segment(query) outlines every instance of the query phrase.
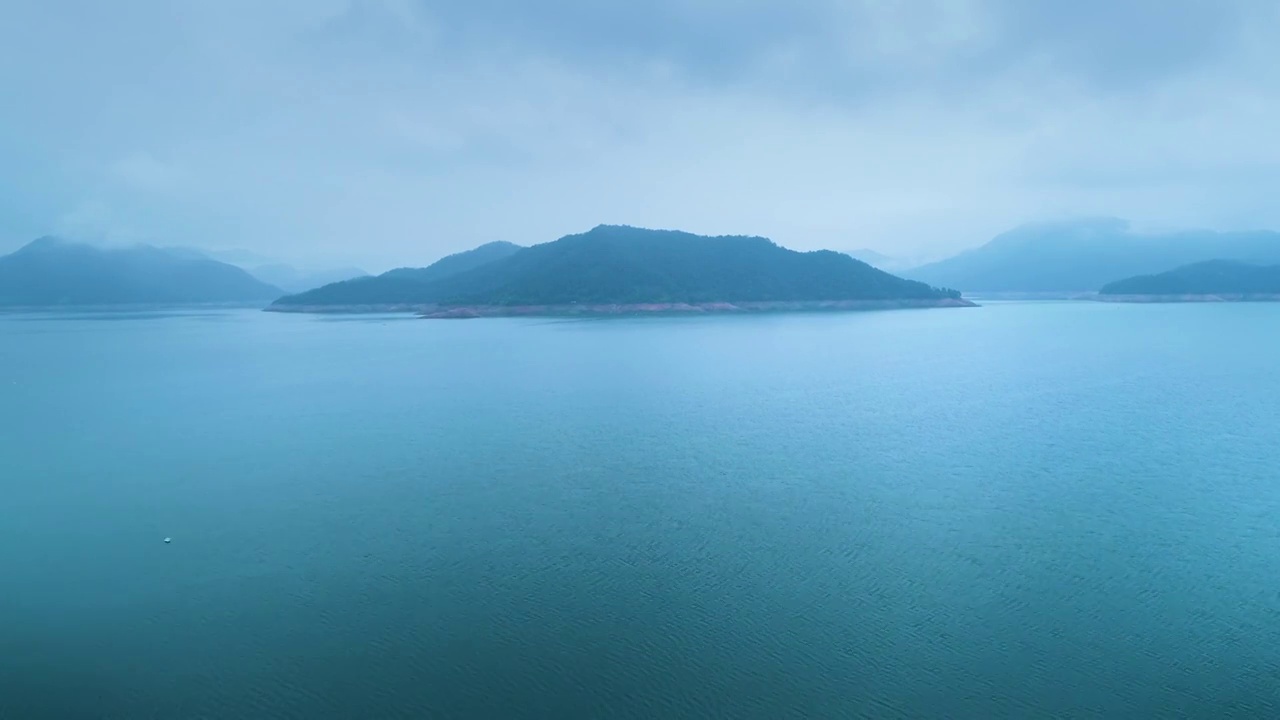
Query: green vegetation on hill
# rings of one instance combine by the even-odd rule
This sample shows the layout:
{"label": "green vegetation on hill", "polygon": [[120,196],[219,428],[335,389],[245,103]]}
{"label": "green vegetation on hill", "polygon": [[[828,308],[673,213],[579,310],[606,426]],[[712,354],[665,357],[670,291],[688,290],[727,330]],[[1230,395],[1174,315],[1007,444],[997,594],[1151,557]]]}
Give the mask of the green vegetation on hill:
{"label": "green vegetation on hill", "polygon": [[847,300],[939,300],[959,297],[959,293],[892,276],[844,254],[828,251],[798,252],[783,248],[763,238],[734,236],[708,237],[675,231],[661,231],[619,226],[600,226],[590,231],[525,249],[464,271],[416,283],[406,272],[394,271],[375,282],[354,281],[279,300],[281,305],[368,305],[402,303],[416,304],[525,306],[536,305],[740,302]]}
{"label": "green vegetation on hill", "polygon": [[329,284],[279,299],[275,305],[288,306],[321,306],[402,305],[434,303],[437,296],[433,285],[444,279],[508,257],[524,248],[520,246],[500,241],[485,244],[471,250],[449,255],[424,268],[397,268],[376,276],[367,276]]}
{"label": "green vegetation on hill", "polygon": [[280,289],[256,279],[240,268],[213,260],[189,256],[144,245],[117,249],[106,249],[45,237],[32,242],[14,253],[0,258],[0,306],[30,306],[265,302],[280,296]]}
{"label": "green vegetation on hill", "polygon": [[1156,273],[1174,267],[1219,258],[1258,263],[1280,263],[1280,234],[1265,231],[1220,233],[1201,231],[1160,234],[1135,234],[1123,220],[1104,219],[1030,225],[1002,234],[981,247],[903,273],[907,277],[972,292],[1051,292],[1092,291],[1117,278]]}
{"label": "green vegetation on hill", "polygon": [[243,249],[206,249],[183,246],[167,246],[160,249],[171,254],[188,259],[209,259],[240,267],[260,281],[281,289],[286,293],[297,293],[324,285],[368,275],[364,270],[354,267],[318,267],[299,268],[276,259]]}
{"label": "green vegetation on hill", "polygon": [[889,256],[874,250],[865,248],[851,251],[845,253],[856,259],[866,263],[878,269],[893,273],[899,273],[915,264],[899,258]]}
{"label": "green vegetation on hill", "polygon": [[843,254],[827,251],[802,253],[783,248],[763,238],[734,236],[707,237],[674,231],[659,231],[617,226],[600,226],[593,230],[527,249],[504,262],[493,264],[442,283],[443,299],[452,304],[525,305],[663,303],[945,298],[951,295],[921,283],[903,280]]}
{"label": "green vegetation on hill", "polygon": [[1271,295],[1280,294],[1280,265],[1262,266],[1227,260],[1213,260],[1180,267],[1163,273],[1137,276],[1107,284],[1099,291],[1104,295],[1142,295],[1165,296],[1200,295]]}
{"label": "green vegetation on hill", "polygon": [[424,268],[399,268],[384,273],[383,277],[402,279],[411,279],[418,282],[429,282],[465,272],[489,263],[506,258],[525,248],[508,242],[496,241],[482,245],[470,250],[449,255]]}

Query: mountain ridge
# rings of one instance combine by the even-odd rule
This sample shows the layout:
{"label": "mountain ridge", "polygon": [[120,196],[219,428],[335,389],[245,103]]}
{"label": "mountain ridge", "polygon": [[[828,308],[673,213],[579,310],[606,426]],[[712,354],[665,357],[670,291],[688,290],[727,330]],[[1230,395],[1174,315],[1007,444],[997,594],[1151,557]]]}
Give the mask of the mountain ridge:
{"label": "mountain ridge", "polygon": [[390,271],[378,283],[356,281],[279,299],[270,309],[386,306],[391,305],[509,307],[613,306],[834,301],[932,301],[959,300],[959,294],[888,274],[842,253],[827,250],[802,253],[784,248],[758,236],[701,236],[674,230],[653,230],[621,225],[600,225],[590,230],[511,252],[498,259],[419,283],[408,271]]}
{"label": "mountain ridge", "polygon": [[422,304],[422,287],[456,274],[464,272],[511,255],[524,248],[510,243],[495,241],[464,251],[448,255],[423,268],[404,267],[393,269],[376,276],[368,276],[332,283],[277,299],[272,308],[279,309],[292,306],[341,306],[352,308],[363,306],[394,306]]}
{"label": "mountain ridge", "polygon": [[933,284],[959,288],[966,292],[1092,292],[1110,282],[1132,276],[1158,273],[1187,264],[1219,258],[1262,263],[1280,262],[1280,233],[1265,231],[1220,232],[1196,230],[1162,233],[1136,233],[1126,221],[1115,218],[1093,218],[1082,220],[1030,224],[1002,233],[978,248],[904,272],[904,276]]}
{"label": "mountain ridge", "polygon": [[280,289],[257,279],[241,268],[214,260],[184,257],[150,245],[137,245],[119,248],[103,248],[51,236],[43,236],[0,258],[0,306],[74,306],[156,304],[249,303],[267,302],[282,295]]}
{"label": "mountain ridge", "polygon": [[1098,293],[1103,298],[1120,296],[1193,300],[1197,298],[1236,299],[1280,299],[1280,265],[1258,265],[1230,260],[1216,259],[1182,266],[1162,273],[1130,277],[1107,284]]}

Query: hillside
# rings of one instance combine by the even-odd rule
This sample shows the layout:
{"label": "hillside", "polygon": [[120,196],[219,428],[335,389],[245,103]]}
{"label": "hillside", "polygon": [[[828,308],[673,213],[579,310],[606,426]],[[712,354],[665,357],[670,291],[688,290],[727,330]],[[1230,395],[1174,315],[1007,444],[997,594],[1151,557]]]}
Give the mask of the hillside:
{"label": "hillside", "polygon": [[367,276],[329,284],[307,291],[281,298],[274,304],[278,308],[297,306],[317,307],[336,306],[350,307],[414,305],[436,302],[437,295],[431,284],[454,275],[470,271],[489,263],[506,258],[521,250],[521,246],[505,242],[492,242],[471,250],[449,255],[424,268],[397,268],[376,276]]}
{"label": "hillside", "polygon": [[1213,260],[1180,267],[1163,273],[1137,276],[1107,284],[1099,293],[1104,296],[1148,296],[1160,298],[1167,297],[1214,296],[1221,297],[1280,296],[1280,265],[1262,266],[1228,260]]}
{"label": "hillside", "polygon": [[277,306],[408,304],[455,306],[539,306],[677,303],[846,301],[936,301],[957,299],[959,294],[896,277],[846,255],[829,251],[798,253],[758,237],[708,237],[673,231],[660,231],[618,226],[600,226],[590,231],[521,250],[471,269],[421,282],[405,271],[393,271],[381,277],[381,282],[354,281],[279,300]]}
{"label": "hillside", "polygon": [[863,248],[847,252],[846,254],[869,265],[883,269],[897,262],[893,258],[872,249]]}
{"label": "hillside", "polygon": [[32,242],[12,254],[0,258],[0,306],[112,305],[135,304],[234,303],[265,302],[281,295],[279,289],[256,279],[240,268],[213,260],[189,257],[148,246],[107,249],[45,237]]}
{"label": "hillside", "polygon": [[889,256],[875,250],[864,248],[844,253],[871,266],[892,273],[899,273],[918,264],[896,257]]}
{"label": "hillside", "polygon": [[1105,219],[1028,225],[1003,234],[984,245],[951,258],[904,272],[905,276],[936,285],[958,288],[966,292],[1011,292],[1034,293],[1091,291],[1119,278],[1157,273],[1179,266],[1219,258],[1258,263],[1280,263],[1280,234],[1264,231],[1223,233],[1199,231],[1158,234],[1135,234],[1124,220]]}
{"label": "hillside", "polygon": [[183,246],[168,246],[160,248],[164,252],[188,259],[211,259],[241,268],[260,281],[281,289],[284,293],[297,293],[336,282],[367,276],[366,271],[353,267],[314,267],[301,268],[251,251],[240,249],[229,249],[213,250]]}
{"label": "hillside", "polygon": [[523,247],[509,242],[495,241],[477,247],[471,250],[457,253],[447,256],[424,268],[398,268],[384,273],[383,277],[402,279],[409,279],[419,282],[430,282],[468,271],[495,261],[504,259],[520,251]]}

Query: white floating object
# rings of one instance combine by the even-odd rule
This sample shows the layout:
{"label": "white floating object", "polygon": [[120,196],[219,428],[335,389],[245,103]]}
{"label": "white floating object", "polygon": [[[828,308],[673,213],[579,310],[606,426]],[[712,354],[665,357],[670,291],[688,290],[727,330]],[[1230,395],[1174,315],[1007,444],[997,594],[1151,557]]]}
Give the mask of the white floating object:
{"label": "white floating object", "polygon": [[167,544],[171,543],[171,538],[169,537],[165,537],[163,541],[163,542]]}

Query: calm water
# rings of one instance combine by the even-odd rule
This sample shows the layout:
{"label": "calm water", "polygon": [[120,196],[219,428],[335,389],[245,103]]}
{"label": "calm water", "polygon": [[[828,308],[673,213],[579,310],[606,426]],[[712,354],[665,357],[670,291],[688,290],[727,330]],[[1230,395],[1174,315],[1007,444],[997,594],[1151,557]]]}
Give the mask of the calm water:
{"label": "calm water", "polygon": [[241,312],[0,316],[0,718],[889,718],[1280,717],[1280,305],[1129,306],[1063,302],[994,304],[980,309],[693,319],[432,322],[393,318],[324,318]]}

